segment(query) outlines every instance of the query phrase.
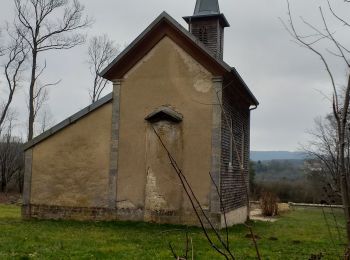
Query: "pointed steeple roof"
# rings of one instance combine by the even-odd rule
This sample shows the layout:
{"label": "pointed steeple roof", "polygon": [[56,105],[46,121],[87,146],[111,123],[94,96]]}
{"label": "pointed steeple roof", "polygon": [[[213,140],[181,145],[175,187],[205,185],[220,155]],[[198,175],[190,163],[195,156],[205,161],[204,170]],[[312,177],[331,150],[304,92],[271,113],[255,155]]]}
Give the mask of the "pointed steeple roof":
{"label": "pointed steeple roof", "polygon": [[228,27],[230,26],[224,14],[220,13],[219,3],[218,0],[196,0],[196,4],[194,12],[195,13],[191,16],[187,16],[183,17],[186,22],[189,23],[192,21],[200,19],[214,17],[218,18],[220,22],[223,27]]}
{"label": "pointed steeple roof", "polygon": [[194,14],[194,16],[200,15],[215,14],[220,14],[220,12],[218,0],[197,0],[195,9]]}

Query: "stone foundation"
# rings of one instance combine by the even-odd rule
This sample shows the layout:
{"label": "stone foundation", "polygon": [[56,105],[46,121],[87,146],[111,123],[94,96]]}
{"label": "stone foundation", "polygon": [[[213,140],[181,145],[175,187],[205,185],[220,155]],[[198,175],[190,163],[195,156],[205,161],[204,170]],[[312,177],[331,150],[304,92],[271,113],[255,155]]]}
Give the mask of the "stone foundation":
{"label": "stone foundation", "polygon": [[116,220],[117,216],[116,211],[106,208],[95,208],[73,207],[56,206],[40,205],[22,205],[22,219],[45,219],[62,220],[95,221],[107,221]]}
{"label": "stone foundation", "polygon": [[[40,205],[22,205],[22,218],[27,220],[32,219],[42,219],[65,220],[88,221],[145,221],[145,213],[144,209],[119,209],[97,208],[71,207],[58,206]],[[148,222],[163,224],[173,224],[195,226],[200,226],[200,225],[196,216],[193,212],[184,213],[174,212],[157,211],[147,212],[147,214],[150,217]],[[211,220],[215,227],[220,227],[221,214],[206,213]]]}

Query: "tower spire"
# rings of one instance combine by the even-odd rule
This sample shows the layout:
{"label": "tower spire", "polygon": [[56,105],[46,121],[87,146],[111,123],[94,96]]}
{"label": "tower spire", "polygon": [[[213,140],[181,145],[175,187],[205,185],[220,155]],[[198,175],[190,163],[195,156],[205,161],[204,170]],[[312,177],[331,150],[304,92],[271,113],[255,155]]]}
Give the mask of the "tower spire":
{"label": "tower spire", "polygon": [[219,3],[218,0],[196,0],[196,4],[194,14],[190,16],[183,17],[185,21],[189,24],[189,31],[207,47],[214,55],[218,59],[223,59],[224,28],[229,26],[229,24],[224,15],[225,14],[220,13]]}
{"label": "tower spire", "polygon": [[218,0],[197,0],[194,12],[194,16],[199,15],[216,14],[220,14],[220,12]]}

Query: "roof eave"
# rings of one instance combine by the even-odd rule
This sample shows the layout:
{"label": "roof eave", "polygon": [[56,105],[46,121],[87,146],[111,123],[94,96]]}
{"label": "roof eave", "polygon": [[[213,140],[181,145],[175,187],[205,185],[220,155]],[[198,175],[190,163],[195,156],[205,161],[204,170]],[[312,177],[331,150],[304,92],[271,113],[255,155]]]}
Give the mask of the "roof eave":
{"label": "roof eave", "polygon": [[239,81],[243,87],[245,91],[246,91],[252,102],[252,105],[257,106],[259,105],[259,101],[257,99],[251,91],[248,86],[238,72],[234,67],[232,67],[231,72]]}
{"label": "roof eave", "polygon": [[218,17],[223,27],[230,27],[230,25],[224,14],[220,13],[221,14],[215,13],[211,13],[206,14],[200,14],[191,16],[187,16],[183,17],[184,20],[188,23],[189,23],[193,20],[197,20],[207,18],[213,18]]}
{"label": "roof eave", "polygon": [[107,79],[112,80],[111,78],[106,77],[106,76],[108,73],[113,67],[119,61],[133,48],[137,45],[138,42],[142,40],[142,39],[147,33],[151,31],[153,27],[161,21],[163,17],[165,12],[164,12],[156,18],[141,34],[124,49],[108,66],[99,73],[100,76]]}
{"label": "roof eave", "polygon": [[109,102],[113,99],[113,93],[110,93],[99,100],[81,110],[63,121],[31,140],[24,144],[23,148],[24,150],[25,151],[33,147],[39,143],[50,137],[60,131],[72,124],[73,124],[90,113],[96,110]]}

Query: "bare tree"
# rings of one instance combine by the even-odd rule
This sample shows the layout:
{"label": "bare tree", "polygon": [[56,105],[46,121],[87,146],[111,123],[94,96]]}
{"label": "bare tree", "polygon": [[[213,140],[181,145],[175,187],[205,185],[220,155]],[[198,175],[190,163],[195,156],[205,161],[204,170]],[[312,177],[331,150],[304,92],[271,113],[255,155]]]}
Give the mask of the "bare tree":
{"label": "bare tree", "polygon": [[[12,36],[8,29],[10,41],[9,45],[3,48],[2,54],[6,57],[7,60],[3,66],[4,71],[3,73],[6,80],[4,85],[6,85],[3,90],[6,96],[5,100],[0,100],[0,128],[2,127],[6,118],[8,114],[11,103],[12,103],[15,92],[19,85],[25,61],[27,57],[28,51],[25,44],[24,39],[19,35]],[[0,90],[2,90],[2,86],[0,84]]]}
{"label": "bare tree", "polygon": [[49,98],[49,94],[48,89],[49,85],[41,85],[39,81],[37,81],[34,87],[33,105],[34,107],[34,118],[36,118],[43,107],[47,102]]}
{"label": "bare tree", "polygon": [[41,109],[38,121],[37,131],[39,134],[43,133],[53,126],[54,122],[53,120],[53,116],[49,108],[50,107],[45,106],[45,107]]}
{"label": "bare tree", "polygon": [[[49,87],[57,84],[58,83],[50,84],[46,84],[42,85],[39,80],[37,81],[34,87],[34,97],[33,101],[34,107],[34,116],[36,119],[34,125],[34,133],[35,135],[40,134],[44,132],[53,125],[52,115],[49,110],[49,103],[48,105],[49,97]],[[27,104],[28,105],[28,109],[29,109],[29,105]]]}
{"label": "bare tree", "polygon": [[119,48],[113,41],[109,39],[107,35],[101,36],[96,36],[90,39],[88,50],[88,65],[89,63],[91,73],[94,79],[92,87],[89,92],[92,103],[101,98],[101,94],[106,87],[109,81],[106,79],[102,78],[99,74],[103,68],[105,68],[116,56],[119,52]]}
{"label": "bare tree", "polygon": [[[0,57],[4,55],[4,46],[0,44]],[[1,38],[1,29],[0,31],[0,40]]]}
{"label": "bare tree", "polygon": [[[349,127],[348,118],[350,95],[350,48],[338,40],[340,38],[336,29],[330,28],[329,21],[327,21],[325,13],[326,10],[339,25],[343,26],[347,29],[350,29],[350,21],[347,21],[347,18],[342,18],[333,8],[329,1],[326,9],[319,6],[319,12],[321,20],[321,25],[314,25],[307,21],[301,17],[301,22],[311,32],[307,34],[301,34],[296,27],[289,3],[287,0],[288,8],[288,14],[289,20],[285,22],[281,19],[286,29],[298,44],[315,54],[322,62],[330,79],[330,84],[333,94],[332,98],[333,112],[336,124],[336,155],[338,158],[338,162],[336,166],[336,174],[339,179],[343,204],[345,212],[347,236],[348,238],[348,249],[347,257],[350,258],[350,190],[349,174],[346,168],[346,133]],[[330,53],[332,58],[337,57],[344,65],[348,74],[346,78],[347,83],[345,89],[344,94],[340,94],[341,86],[337,83],[336,76],[336,71],[332,69],[332,59],[328,58]],[[344,9],[350,1],[345,0]],[[323,45],[319,44],[323,41]],[[323,46],[327,46],[325,49]]]}
{"label": "bare tree", "polygon": [[28,130],[28,140],[33,139],[35,116],[36,116],[35,107],[35,88],[37,80],[43,73],[47,65],[39,66],[39,58],[43,52],[54,50],[61,50],[70,49],[85,42],[85,35],[81,34],[81,30],[89,26],[93,22],[89,18],[84,16],[84,6],[77,0],[67,1],[69,0],[14,0],[15,4],[16,17],[15,24],[19,35],[24,38],[30,49],[31,66],[29,88],[29,107]]}
{"label": "bare tree", "polygon": [[[169,150],[168,148],[155,128],[152,126],[154,132],[162,146],[168,157],[171,165],[178,177],[180,181],[182,187],[185,192],[187,198],[188,198],[196,217],[199,222],[201,228],[208,242],[215,251],[226,259],[235,259],[234,255],[230,247],[228,236],[228,230],[229,229],[225,228],[225,233],[226,237],[223,237],[221,233],[217,229],[212,221],[201,205],[191,185],[188,181],[182,170],[179,166],[176,160]],[[170,243],[170,248],[175,258],[178,258],[173,249]],[[214,232],[213,238],[208,229],[208,226]],[[218,187],[216,185],[216,190],[221,197]],[[215,239],[219,242],[216,244],[214,239]],[[213,179],[210,173],[209,174],[212,180]]]}
{"label": "bare tree", "polygon": [[[19,181],[23,181],[24,156],[23,158],[22,144],[21,139],[17,138],[12,135],[13,125],[10,121],[4,134],[0,136],[0,182],[1,180],[0,191],[3,192],[7,192],[8,185],[12,180]],[[22,184],[17,182],[17,186],[21,189]]]}
{"label": "bare tree", "polygon": [[[312,140],[302,148],[309,155],[309,159],[307,160],[305,170],[310,177],[316,177],[315,179],[321,183],[326,194],[327,195],[337,196],[341,197],[340,177],[337,170],[338,169],[339,159],[337,151],[337,125],[333,115],[329,114],[325,119],[319,118],[315,120],[315,129],[310,133]],[[346,164],[345,168],[348,174],[350,169],[349,160],[350,143],[347,141],[345,153]],[[348,141],[350,137],[348,131],[345,137]],[[328,202],[332,203],[333,199]]]}

